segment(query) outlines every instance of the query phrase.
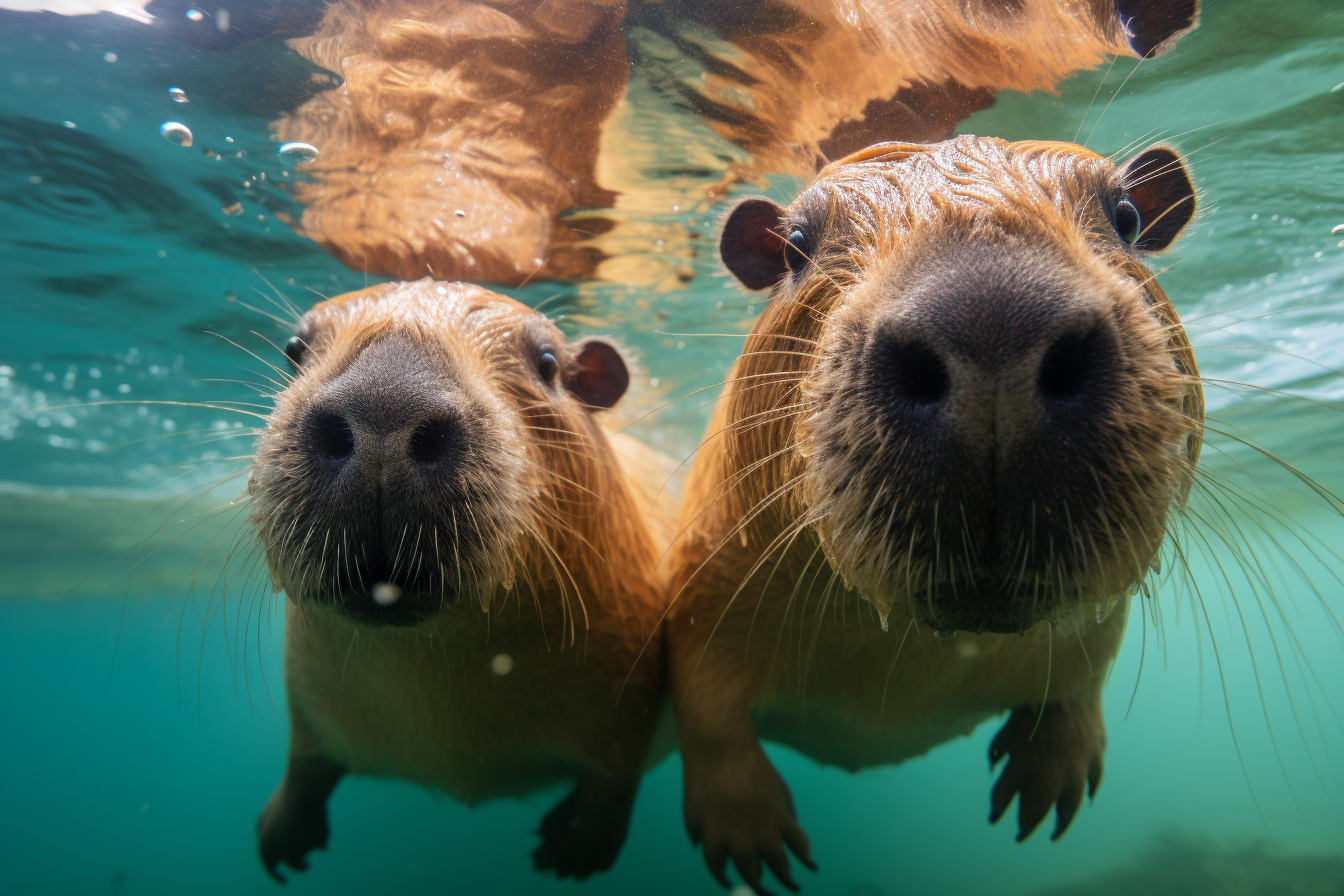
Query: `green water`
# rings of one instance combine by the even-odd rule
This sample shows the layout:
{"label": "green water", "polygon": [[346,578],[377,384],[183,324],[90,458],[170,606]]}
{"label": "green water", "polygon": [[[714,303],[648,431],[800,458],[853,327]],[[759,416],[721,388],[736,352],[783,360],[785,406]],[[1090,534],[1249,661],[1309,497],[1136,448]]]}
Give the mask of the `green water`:
{"label": "green water", "polygon": [[[252,821],[281,772],[286,736],[280,675],[281,613],[247,568],[218,583],[219,560],[238,531],[230,510],[257,418],[198,405],[260,401],[245,384],[266,368],[234,344],[273,359],[285,329],[257,311],[275,288],[300,305],[368,283],[273,217],[291,208],[278,190],[258,195],[237,218],[218,213],[242,180],[282,174],[266,125],[301,99],[309,69],[275,42],[212,52],[181,46],[120,17],[33,18],[0,11],[0,638],[0,890],[16,893],[273,892],[254,855]],[[1196,343],[1214,425],[1263,449],[1211,434],[1202,462],[1230,491],[1197,496],[1179,536],[1192,576],[1167,573],[1153,616],[1135,612],[1105,697],[1109,739],[1104,786],[1061,841],[1014,844],[1011,829],[986,824],[991,778],[984,755],[997,722],[903,766],[847,775],[775,749],[822,870],[801,880],[807,893],[1344,892],[1344,522],[1337,504],[1270,459],[1280,457],[1329,494],[1344,496],[1344,249],[1330,229],[1344,222],[1344,8],[1337,2],[1227,2],[1208,4],[1202,25],[1166,57],[1078,74],[1056,95],[1006,95],[959,130],[1015,138],[1079,139],[1103,153],[1164,139],[1186,152],[1201,206],[1189,235],[1160,260],[1163,281]],[[716,890],[680,826],[680,766],[674,757],[645,779],[625,851],[614,870],[575,888],[529,871],[530,830],[554,795],[469,809],[402,783],[349,780],[333,797],[331,848],[288,885],[293,892],[481,892],[708,893]],[[636,354],[641,369],[626,418],[636,434],[683,458],[701,434],[709,391],[651,410],[719,380],[741,345],[740,337],[667,334],[745,333],[760,297],[737,292],[703,250],[685,288],[650,295],[612,284],[535,284],[515,293],[564,317],[574,332],[611,332]],[[697,170],[721,148],[703,126],[657,97],[635,72],[627,128],[652,147],[650,167]],[[644,216],[651,229],[681,223],[712,241],[716,211],[694,201],[720,169],[668,181],[679,208]],[[187,151],[158,135],[167,118],[189,123],[198,145]],[[198,151],[205,145],[244,154],[217,160]],[[193,98],[183,107],[165,93],[175,84]]]}

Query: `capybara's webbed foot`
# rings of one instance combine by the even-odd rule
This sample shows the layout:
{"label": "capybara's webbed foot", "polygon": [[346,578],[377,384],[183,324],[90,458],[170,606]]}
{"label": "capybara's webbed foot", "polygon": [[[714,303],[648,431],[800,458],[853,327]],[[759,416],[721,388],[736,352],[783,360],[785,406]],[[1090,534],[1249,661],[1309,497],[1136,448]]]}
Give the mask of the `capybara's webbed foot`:
{"label": "capybara's webbed foot", "polygon": [[684,807],[686,824],[692,842],[703,847],[705,861],[712,875],[725,887],[730,886],[726,873],[727,858],[731,857],[741,879],[757,894],[769,896],[769,892],[762,884],[763,863],[788,890],[799,890],[792,877],[785,844],[808,869],[817,870],[811,859],[809,839],[797,822],[790,791],[759,745],[753,742],[750,748],[707,764],[687,757],[684,779]]}
{"label": "capybara's webbed foot", "polygon": [[300,872],[308,868],[306,854],[315,849],[325,849],[329,835],[326,805],[328,799],[344,772],[340,766],[322,756],[291,757],[285,777],[272,794],[257,821],[258,844],[261,860],[268,873],[279,882],[284,883],[286,879],[279,871],[281,862]]}
{"label": "capybara's webbed foot", "polygon": [[1006,756],[1008,762],[992,791],[990,822],[998,822],[1016,795],[1019,800],[1019,843],[1027,838],[1054,807],[1056,812],[1056,823],[1052,839],[1060,837],[1068,827],[1080,806],[1085,787],[1089,797],[1094,796],[1102,774],[1102,759],[1105,747],[1105,730],[1098,703],[1090,702],[1069,704],[1046,703],[1044,707],[1026,707],[1015,710],[992,742],[989,755],[992,769]]}
{"label": "capybara's webbed foot", "polygon": [[611,867],[618,855],[625,839],[638,781],[623,781],[595,774],[581,775],[573,791],[549,811],[542,821],[538,833],[543,841],[532,853],[534,867],[538,870],[553,870],[558,877],[581,880]]}

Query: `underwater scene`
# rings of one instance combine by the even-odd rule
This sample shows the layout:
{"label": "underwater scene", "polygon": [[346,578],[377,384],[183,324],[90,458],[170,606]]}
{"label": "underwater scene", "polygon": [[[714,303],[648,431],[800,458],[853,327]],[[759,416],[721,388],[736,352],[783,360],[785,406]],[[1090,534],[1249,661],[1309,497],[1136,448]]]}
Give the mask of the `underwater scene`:
{"label": "underwater scene", "polygon": [[216,0],[0,0],[0,890],[6,893],[634,893],[981,894],[1344,894],[1344,6],[1334,0],[1091,0]]}

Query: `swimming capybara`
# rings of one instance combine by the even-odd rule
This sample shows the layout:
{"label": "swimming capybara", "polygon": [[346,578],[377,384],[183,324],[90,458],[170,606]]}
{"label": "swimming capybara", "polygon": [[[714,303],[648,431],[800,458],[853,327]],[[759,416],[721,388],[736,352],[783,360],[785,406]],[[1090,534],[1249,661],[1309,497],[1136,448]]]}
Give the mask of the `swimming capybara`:
{"label": "swimming capybara", "polygon": [[690,475],[672,560],[667,661],[684,765],[685,822],[719,880],[730,856],[747,883],[760,888],[762,862],[792,887],[785,846],[810,863],[808,840],[795,817],[788,789],[759,746],[762,737],[850,770],[913,757],[1003,711],[1012,713],[990,748],[992,761],[1009,760],[991,795],[994,820],[1018,797],[1020,839],[1056,807],[1058,837],[1100,779],[1105,745],[1100,689],[1122,638],[1130,599],[1157,557],[1169,514],[1188,494],[1201,441],[1204,405],[1193,354],[1175,310],[1141,259],[1171,243],[1194,213],[1194,192],[1178,154],[1157,146],[1120,165],[1071,143],[1014,143],[966,136],[935,145],[881,144],[832,164],[786,209],[766,199],[745,199],[726,219],[719,250],[727,267],[747,288],[772,291],[732,371]]}
{"label": "swimming capybara", "polygon": [[627,438],[607,436],[594,414],[620,400],[630,378],[618,349],[597,338],[570,344],[543,314],[476,286],[427,280],[378,286],[321,303],[305,315],[285,351],[296,367],[266,424],[251,477],[252,517],[277,590],[286,591],[285,676],[292,723],[288,768],[257,823],[262,861],[275,877],[281,862],[303,870],[307,852],[327,845],[327,797],[346,774],[397,777],[430,786],[468,803],[525,793],[569,779],[575,789],[543,819],[534,864],[577,879],[610,867],[620,848],[663,698],[662,655],[654,633],[666,596],[654,570],[670,534],[670,516],[649,510],[666,479],[660,457]]}

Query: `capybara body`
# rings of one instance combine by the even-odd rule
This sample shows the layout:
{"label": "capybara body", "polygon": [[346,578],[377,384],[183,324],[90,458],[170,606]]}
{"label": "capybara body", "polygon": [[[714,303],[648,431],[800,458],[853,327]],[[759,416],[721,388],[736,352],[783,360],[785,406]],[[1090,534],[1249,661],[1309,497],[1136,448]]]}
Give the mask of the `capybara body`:
{"label": "capybara body", "polygon": [[380,286],[324,302],[307,313],[286,350],[296,368],[266,425],[251,478],[252,515],[276,588],[287,591],[285,669],[292,728],[288,769],[258,822],[262,862],[275,875],[280,862],[305,869],[305,853],[327,844],[326,799],[343,774],[397,777],[428,785],[469,803],[573,780],[576,789],[543,820],[535,865],[579,878],[610,866],[620,848],[662,701],[661,649],[653,635],[666,598],[654,571],[669,536],[669,516],[651,509],[665,478],[659,457],[631,440],[607,436],[593,414],[616,403],[629,381],[618,350],[593,338],[569,346],[550,320],[518,303],[478,287],[425,281]]}
{"label": "capybara body", "polygon": [[1105,740],[1099,693],[1123,634],[1129,599],[1155,562],[1170,512],[1188,493],[1200,444],[1202,397],[1192,352],[1176,313],[1140,257],[1169,245],[1194,212],[1194,194],[1178,155],[1160,146],[1119,165],[1072,144],[1016,143],[966,136],[936,145],[881,144],[833,164],[786,210],[763,198],[739,203],[725,223],[720,254],[744,286],[773,291],[728,379],[687,484],[680,533],[672,551],[669,673],[683,759],[687,826],[719,879],[730,856],[746,881],[759,888],[762,862],[791,885],[784,845],[811,861],[787,788],[762,751],[757,737],[788,744],[821,761],[851,769],[902,761],[1007,710],[1013,713],[991,748],[991,759],[1009,758],[991,799],[995,820],[1018,795],[1021,838],[1057,806],[1057,836],[1099,779]]}

